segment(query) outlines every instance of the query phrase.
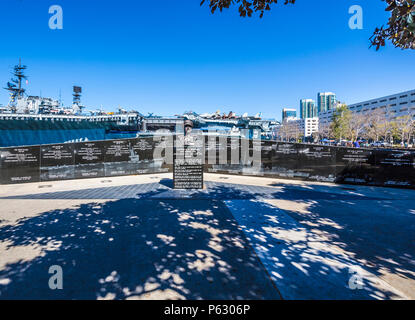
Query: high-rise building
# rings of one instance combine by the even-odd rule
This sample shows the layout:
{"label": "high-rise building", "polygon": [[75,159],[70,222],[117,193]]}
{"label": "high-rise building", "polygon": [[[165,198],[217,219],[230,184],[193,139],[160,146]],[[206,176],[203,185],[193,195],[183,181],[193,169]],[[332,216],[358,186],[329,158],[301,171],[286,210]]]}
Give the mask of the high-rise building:
{"label": "high-rise building", "polygon": [[282,112],[282,120],[283,122],[289,119],[295,119],[297,116],[297,111],[296,109],[284,108]]}
{"label": "high-rise building", "polygon": [[317,102],[318,103],[317,112],[319,114],[322,112],[326,112],[335,108],[336,102],[336,94],[331,92],[327,92],[323,93],[318,93]]}
{"label": "high-rise building", "polygon": [[303,119],[309,118],[313,118],[317,116],[317,109],[315,103],[315,101],[311,99],[303,99],[301,100],[300,101],[300,118]]}

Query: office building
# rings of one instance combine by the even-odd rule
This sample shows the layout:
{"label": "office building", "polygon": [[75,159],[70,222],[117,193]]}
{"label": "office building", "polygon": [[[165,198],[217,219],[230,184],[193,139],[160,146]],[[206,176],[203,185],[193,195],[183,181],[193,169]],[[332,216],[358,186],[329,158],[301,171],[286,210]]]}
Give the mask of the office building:
{"label": "office building", "polygon": [[312,133],[318,132],[319,128],[319,119],[318,117],[315,117],[311,118],[307,118],[302,120],[300,124],[300,130],[304,133],[304,137],[310,137],[314,134]]}
{"label": "office building", "polygon": [[300,100],[300,118],[303,119],[309,118],[313,118],[317,116],[317,109],[314,100],[310,99],[304,99]]}
{"label": "office building", "polygon": [[331,92],[327,92],[323,93],[318,93],[317,100],[317,113],[319,114],[323,112],[326,112],[335,108],[336,102],[336,94],[335,94]]}
{"label": "office building", "polygon": [[[373,111],[379,109],[384,113],[386,117],[392,120],[402,116],[411,115],[415,120],[415,88],[414,90],[403,92],[388,96],[353,104],[348,106],[350,110],[354,113],[363,114],[369,114]],[[324,125],[329,124],[332,120],[333,115],[335,108],[326,112],[319,113],[320,124]]]}
{"label": "office building", "polygon": [[283,122],[288,120],[291,119],[296,119],[297,117],[297,111],[296,109],[284,108],[282,112],[282,120]]}

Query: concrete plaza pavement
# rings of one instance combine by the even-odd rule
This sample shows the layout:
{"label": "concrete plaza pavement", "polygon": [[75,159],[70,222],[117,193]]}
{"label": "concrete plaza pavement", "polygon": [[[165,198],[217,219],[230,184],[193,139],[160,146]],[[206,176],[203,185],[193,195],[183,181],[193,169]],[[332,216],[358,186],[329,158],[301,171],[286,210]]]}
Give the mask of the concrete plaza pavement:
{"label": "concrete plaza pavement", "polygon": [[[0,186],[0,299],[284,299],[415,299],[415,190],[381,188],[239,176],[205,174],[206,190],[196,191],[172,190],[172,174],[147,175]],[[49,268],[58,264],[63,270],[63,290],[49,290]]]}

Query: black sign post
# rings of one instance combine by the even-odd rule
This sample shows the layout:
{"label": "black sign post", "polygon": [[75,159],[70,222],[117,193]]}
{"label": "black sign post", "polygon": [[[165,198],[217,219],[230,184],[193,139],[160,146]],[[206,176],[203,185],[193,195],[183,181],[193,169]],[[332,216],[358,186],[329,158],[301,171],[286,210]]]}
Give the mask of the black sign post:
{"label": "black sign post", "polygon": [[175,161],[173,174],[174,176],[174,189],[203,189],[203,166],[198,164],[179,163],[181,161]]}
{"label": "black sign post", "polygon": [[197,136],[190,135],[186,136],[178,136],[176,140],[176,152],[174,157],[173,176],[173,183],[174,189],[203,189],[203,140],[198,138]]}

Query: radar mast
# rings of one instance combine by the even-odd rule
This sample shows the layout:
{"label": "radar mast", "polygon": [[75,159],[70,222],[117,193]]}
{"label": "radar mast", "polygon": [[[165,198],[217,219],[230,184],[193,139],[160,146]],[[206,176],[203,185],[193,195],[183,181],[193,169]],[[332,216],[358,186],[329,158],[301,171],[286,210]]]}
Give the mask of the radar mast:
{"label": "radar mast", "polygon": [[11,106],[13,110],[16,106],[16,100],[22,98],[26,90],[23,88],[22,84],[22,80],[27,79],[27,76],[25,75],[25,71],[27,68],[27,66],[21,64],[21,59],[19,59],[19,65],[16,65],[13,70],[13,77],[10,82],[7,83],[7,87],[3,89],[5,89],[10,92],[9,93],[10,95],[10,99],[9,106]]}
{"label": "radar mast", "polygon": [[81,104],[81,98],[82,88],[78,86],[73,86],[73,109],[77,108],[79,109],[79,113],[82,114],[82,111],[83,107]]}

